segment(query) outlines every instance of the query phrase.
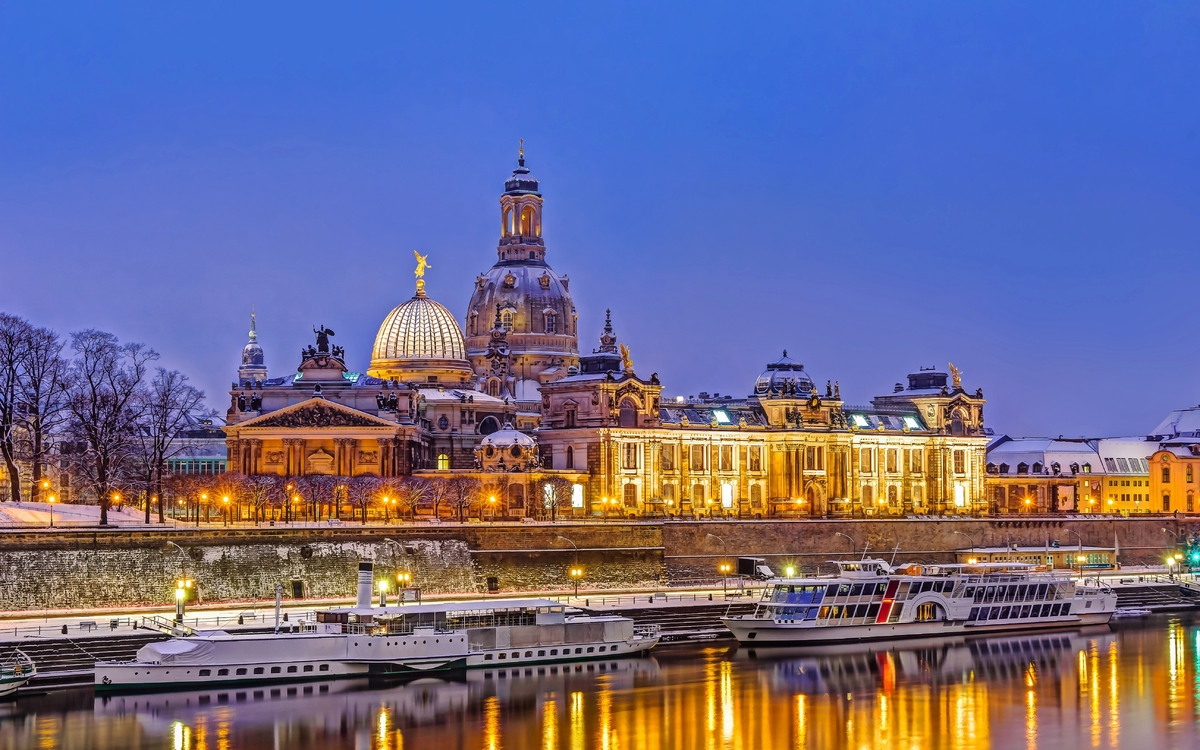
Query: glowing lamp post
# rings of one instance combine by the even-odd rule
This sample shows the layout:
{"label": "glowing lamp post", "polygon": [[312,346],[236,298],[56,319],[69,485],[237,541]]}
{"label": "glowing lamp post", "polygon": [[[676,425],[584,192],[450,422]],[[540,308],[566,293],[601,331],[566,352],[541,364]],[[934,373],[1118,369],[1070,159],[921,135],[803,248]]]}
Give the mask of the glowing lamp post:
{"label": "glowing lamp post", "polygon": [[54,504],[56,500],[55,495],[49,495],[48,499],[49,505],[50,516],[49,525],[52,529],[54,526],[54,518],[53,514],[54,510]]}
{"label": "glowing lamp post", "polygon": [[579,582],[584,573],[582,567],[575,566],[570,569],[569,574],[573,581],[574,587],[574,594],[577,599],[578,596]]}
{"label": "glowing lamp post", "polygon": [[495,517],[495,511],[496,497],[493,495],[488,497],[489,517],[491,522],[494,523]]}
{"label": "glowing lamp post", "polygon": [[229,524],[229,505],[230,499],[227,495],[223,497],[224,516],[225,526],[227,527]]}
{"label": "glowing lamp post", "polygon": [[386,600],[388,586],[388,582],[385,580],[380,580],[377,585],[379,593],[379,606],[382,608],[387,606],[387,598]]}
{"label": "glowing lamp post", "polygon": [[728,562],[723,562],[719,565],[719,569],[723,577],[723,593],[727,594],[727,579],[733,567]]}
{"label": "glowing lamp post", "polygon": [[182,623],[184,618],[185,606],[189,591],[192,587],[193,583],[191,579],[178,579],[175,591],[176,612],[175,617],[175,622]]}

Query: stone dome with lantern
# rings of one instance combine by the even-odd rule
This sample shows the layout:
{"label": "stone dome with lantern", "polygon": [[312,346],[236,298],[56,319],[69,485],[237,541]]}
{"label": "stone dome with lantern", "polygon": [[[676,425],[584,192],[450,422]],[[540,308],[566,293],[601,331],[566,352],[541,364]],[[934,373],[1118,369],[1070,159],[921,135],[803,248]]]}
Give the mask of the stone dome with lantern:
{"label": "stone dome with lantern", "polygon": [[539,464],[538,448],[536,439],[516,430],[509,422],[502,429],[485,436],[475,450],[477,466],[485,471],[524,471],[537,468]]}
{"label": "stone dome with lantern", "polygon": [[[543,201],[538,180],[529,173],[522,149],[517,168],[506,182],[501,199],[501,232],[496,265],[478,277],[465,315],[467,356],[483,380],[483,389],[492,395],[532,405],[540,401],[539,385],[567,376],[567,368],[578,364],[577,316],[567,277],[557,273],[546,263],[546,250],[542,232]],[[488,356],[497,323],[504,331],[507,351],[501,363]]]}

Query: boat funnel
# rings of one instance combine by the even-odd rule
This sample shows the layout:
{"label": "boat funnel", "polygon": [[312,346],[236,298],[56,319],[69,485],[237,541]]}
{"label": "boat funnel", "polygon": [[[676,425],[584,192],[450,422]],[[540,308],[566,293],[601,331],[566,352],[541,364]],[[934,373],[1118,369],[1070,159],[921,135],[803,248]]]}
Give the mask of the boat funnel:
{"label": "boat funnel", "polygon": [[356,608],[370,608],[372,605],[373,581],[373,562],[369,561],[360,561],[358,568],[358,576]]}

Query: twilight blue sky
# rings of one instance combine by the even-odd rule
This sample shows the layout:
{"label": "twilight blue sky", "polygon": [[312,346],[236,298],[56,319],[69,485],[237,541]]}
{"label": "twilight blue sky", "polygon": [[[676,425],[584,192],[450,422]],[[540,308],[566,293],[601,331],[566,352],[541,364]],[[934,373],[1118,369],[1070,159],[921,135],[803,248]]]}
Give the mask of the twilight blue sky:
{"label": "twilight blue sky", "polygon": [[1200,225],[1200,6],[1195,3],[488,3],[64,4],[0,3],[0,308],[65,332],[94,325],[154,346],[224,408],[253,303],[272,374],[291,372],[314,323],[335,328],[354,369],[365,369],[378,324],[392,307],[412,295],[412,249],[430,254],[429,292],[462,319],[474,276],[495,261],[499,192],[524,136],[532,172],[542,181],[549,262],[572,279],[584,347],[593,346],[607,306],[642,375],[658,371],[670,394],[747,393],[762,365],[786,347],[818,380],[839,379],[847,402],[863,403],[920,366],[956,362],[968,388],[984,387],[989,426],[1001,433],[1059,435],[1145,433],[1171,408],[1200,403],[1198,248]]}

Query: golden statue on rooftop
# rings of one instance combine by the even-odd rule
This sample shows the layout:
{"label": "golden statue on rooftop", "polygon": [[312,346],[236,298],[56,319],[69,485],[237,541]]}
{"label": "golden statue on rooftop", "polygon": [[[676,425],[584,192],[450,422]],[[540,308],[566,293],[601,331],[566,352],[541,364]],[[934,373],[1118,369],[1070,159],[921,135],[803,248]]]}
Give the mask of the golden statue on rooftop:
{"label": "golden statue on rooftop", "polygon": [[623,368],[627,373],[633,372],[633,364],[629,347],[622,342],[619,346],[622,360]]}
{"label": "golden statue on rooftop", "polygon": [[415,270],[415,276],[418,278],[423,278],[426,269],[432,266],[427,261],[427,255],[425,256],[420,255],[418,251],[414,250],[414,255],[417,261],[417,266]]}
{"label": "golden statue on rooftop", "polygon": [[953,363],[948,363],[949,368],[953,379],[953,387],[959,390],[962,386],[962,377],[963,372],[953,365]]}

